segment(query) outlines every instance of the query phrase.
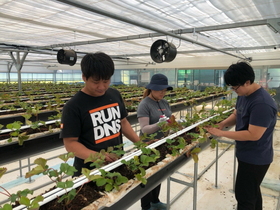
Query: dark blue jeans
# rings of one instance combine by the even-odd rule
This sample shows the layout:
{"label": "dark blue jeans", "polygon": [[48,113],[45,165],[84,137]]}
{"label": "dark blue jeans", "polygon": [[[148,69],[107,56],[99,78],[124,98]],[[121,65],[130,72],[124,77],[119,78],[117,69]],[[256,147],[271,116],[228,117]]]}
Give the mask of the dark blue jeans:
{"label": "dark blue jeans", "polygon": [[243,162],[239,160],[238,161],[238,167],[236,180],[235,187],[235,195],[237,202],[237,210],[262,210],[262,197],[260,187],[260,185],[270,165],[271,164],[265,165],[255,165]]}

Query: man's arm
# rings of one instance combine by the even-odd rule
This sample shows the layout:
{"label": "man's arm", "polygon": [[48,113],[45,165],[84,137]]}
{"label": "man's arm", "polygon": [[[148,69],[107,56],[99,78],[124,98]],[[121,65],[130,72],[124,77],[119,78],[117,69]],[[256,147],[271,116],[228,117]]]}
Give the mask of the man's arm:
{"label": "man's arm", "polygon": [[216,128],[210,127],[212,128],[207,128],[207,131],[212,134],[216,136],[220,136],[225,137],[239,141],[256,141],[260,139],[266,130],[268,128],[264,127],[256,126],[250,124],[248,130],[234,131],[224,131]]}
{"label": "man's arm", "polygon": [[[90,157],[90,154],[93,154],[97,152],[89,149],[79,142],[77,137],[72,137],[70,138],[63,138],[64,145],[66,149],[68,152],[72,152],[74,153],[76,157],[83,159]],[[115,161],[117,159],[114,159],[108,155],[106,155],[106,161],[111,162]]]}
{"label": "man's arm", "polygon": [[79,142],[77,137],[72,137],[68,138],[63,138],[64,145],[66,149],[69,152],[73,152],[77,158],[85,159],[89,157],[90,155],[91,154],[96,153],[96,152],[87,148],[82,144]]}
{"label": "man's arm", "polygon": [[222,121],[222,122],[217,125],[219,125],[219,129],[224,129],[222,128],[232,126],[236,124],[236,108],[233,113],[226,119]]}
{"label": "man's arm", "polygon": [[128,138],[130,141],[135,142],[140,141],[140,138],[139,137],[132,128],[131,125],[126,118],[125,118],[121,120],[121,126],[122,132],[126,138]]}

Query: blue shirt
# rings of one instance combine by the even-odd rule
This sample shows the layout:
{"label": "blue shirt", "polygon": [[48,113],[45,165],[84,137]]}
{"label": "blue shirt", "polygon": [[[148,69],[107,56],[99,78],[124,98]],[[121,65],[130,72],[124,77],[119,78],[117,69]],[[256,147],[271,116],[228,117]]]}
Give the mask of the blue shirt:
{"label": "blue shirt", "polygon": [[267,128],[265,132],[259,140],[255,141],[240,141],[236,140],[236,157],[240,160],[247,163],[258,165],[265,165],[270,164],[273,160],[273,131],[276,123],[277,115],[277,108],[276,104],[274,100],[269,94],[266,90],[261,87],[261,88],[257,90],[248,96],[238,96],[236,106],[237,113],[236,120],[236,131],[248,130],[249,124],[257,126],[265,127]]}

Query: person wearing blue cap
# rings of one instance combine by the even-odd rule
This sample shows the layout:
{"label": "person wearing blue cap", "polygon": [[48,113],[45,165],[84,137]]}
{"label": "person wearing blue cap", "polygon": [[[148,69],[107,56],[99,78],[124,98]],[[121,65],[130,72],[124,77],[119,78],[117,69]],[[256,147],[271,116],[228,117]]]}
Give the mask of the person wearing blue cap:
{"label": "person wearing blue cap", "polygon": [[[148,134],[152,134],[157,133],[155,139],[161,139],[164,135],[160,130],[159,123],[167,120],[172,116],[171,108],[168,102],[164,97],[167,91],[172,90],[174,88],[168,85],[168,79],[165,75],[161,74],[154,74],[151,79],[150,83],[146,87],[146,89],[143,96],[143,100],[139,103],[137,111],[137,116],[140,126],[140,136],[144,134],[144,133]],[[167,205],[159,201],[160,187],[162,185],[159,185],[143,197],[141,199],[141,204],[142,210],[163,210],[167,209]]]}
{"label": "person wearing blue cap", "polygon": [[150,134],[157,133],[155,139],[160,139],[165,135],[160,131],[160,127],[158,125],[160,122],[168,120],[172,114],[170,106],[168,102],[164,98],[166,92],[174,88],[168,85],[168,79],[165,75],[161,74],[156,74],[152,76],[150,83],[147,85],[143,96],[143,100],[139,103],[137,111],[137,116],[140,126],[140,137],[143,133]]}

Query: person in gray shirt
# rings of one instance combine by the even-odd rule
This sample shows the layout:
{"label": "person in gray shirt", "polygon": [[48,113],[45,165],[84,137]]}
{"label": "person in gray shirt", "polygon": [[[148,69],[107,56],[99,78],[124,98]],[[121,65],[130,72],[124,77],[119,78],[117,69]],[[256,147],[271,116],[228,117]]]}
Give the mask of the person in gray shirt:
{"label": "person in gray shirt", "polygon": [[[152,76],[150,83],[146,87],[144,94],[143,99],[139,104],[137,111],[137,116],[140,126],[140,136],[144,134],[144,133],[148,134],[152,134],[157,133],[155,139],[161,139],[164,135],[160,130],[159,123],[167,120],[172,116],[171,108],[168,102],[163,98],[168,90],[173,90],[173,88],[168,85],[168,79],[165,75],[161,74],[156,74]],[[141,204],[142,210],[152,210],[156,209],[161,210],[165,210],[167,205],[159,201],[160,185],[159,185],[144,196],[141,200]]]}

